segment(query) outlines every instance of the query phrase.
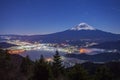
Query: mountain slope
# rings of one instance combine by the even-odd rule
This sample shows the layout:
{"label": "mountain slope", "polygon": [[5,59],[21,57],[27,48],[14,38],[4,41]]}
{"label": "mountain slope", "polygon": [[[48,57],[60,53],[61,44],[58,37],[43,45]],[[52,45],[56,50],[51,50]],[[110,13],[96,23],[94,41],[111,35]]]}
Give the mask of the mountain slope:
{"label": "mountain slope", "polygon": [[59,43],[69,41],[77,41],[81,40],[88,41],[95,41],[99,42],[110,41],[115,41],[120,40],[120,34],[115,34],[108,32],[103,31],[96,29],[89,25],[85,23],[81,23],[72,28],[64,31],[51,34],[44,35],[40,35],[24,36],[15,36],[10,39],[17,39],[25,41],[25,40],[30,41],[37,41],[55,43]]}
{"label": "mountain slope", "polygon": [[107,62],[115,60],[116,61],[120,60],[120,53],[101,53],[99,54],[94,55],[80,54],[66,54],[66,57],[73,58],[77,58],[83,60],[85,60],[93,62]]}
{"label": "mountain slope", "polygon": [[108,49],[115,49],[120,50],[120,40],[118,41],[114,41],[101,43],[97,45],[92,46],[90,47],[95,48]]}
{"label": "mountain slope", "polygon": [[37,41],[42,40],[44,42],[65,42],[66,40],[70,40],[75,41],[82,40],[91,41],[89,40],[96,41],[102,41],[100,42],[109,41],[118,40],[120,39],[120,35],[111,33],[109,32],[102,31],[94,28],[85,23],[80,23],[82,24],[79,24],[76,26],[70,29],[64,31],[51,34],[38,36],[32,36],[35,37],[31,39],[34,40],[32,41],[37,40]]}
{"label": "mountain slope", "polygon": [[16,45],[5,42],[0,42],[0,48],[10,48],[8,47],[16,46]]}

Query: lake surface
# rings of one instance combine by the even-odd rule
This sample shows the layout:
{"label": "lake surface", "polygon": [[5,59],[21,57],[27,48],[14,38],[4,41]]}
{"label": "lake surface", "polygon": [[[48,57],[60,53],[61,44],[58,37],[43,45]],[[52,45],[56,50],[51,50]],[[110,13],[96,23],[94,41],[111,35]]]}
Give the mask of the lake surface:
{"label": "lake surface", "polygon": [[[27,51],[23,53],[19,54],[24,57],[28,55],[30,58],[30,59],[34,61],[40,59],[40,56],[43,55],[45,59],[46,58],[49,58],[47,59],[52,58],[53,58],[53,56],[55,53],[55,51],[50,51],[36,50],[30,50],[32,51]],[[83,60],[82,60],[74,58],[68,58],[63,56],[67,53],[61,52],[59,52],[60,55],[63,62],[63,65],[66,67],[70,67],[76,64],[77,63],[83,63],[87,61]]]}
{"label": "lake surface", "polygon": [[[42,55],[46,58],[52,58],[55,53],[55,51],[51,51],[37,50],[32,50],[30,51],[25,51],[24,53],[20,54],[20,55],[24,57],[28,55],[29,56],[31,60],[35,60],[40,59],[41,54]],[[60,55],[63,56],[67,53],[59,52]]]}
{"label": "lake surface", "polygon": [[[54,54],[56,54],[56,51],[55,50],[51,51],[49,51],[38,49],[40,50],[36,50],[24,51],[26,52],[19,54],[24,57],[28,55],[30,58],[30,59],[34,61],[40,59],[40,56],[43,55],[45,59],[51,59],[52,60]],[[61,57],[62,62],[63,60],[63,65],[66,67],[70,67],[76,64],[76,63],[79,64],[87,62],[87,60],[82,60],[75,58],[70,58],[63,56],[70,53],[60,52],[59,53]],[[85,54],[92,55],[101,53],[105,50],[99,49],[94,49],[96,48],[92,49],[89,48],[87,49],[86,50],[87,53]],[[79,52],[77,53],[73,53],[76,54],[81,54]]]}
{"label": "lake surface", "polygon": [[[47,51],[39,49],[40,50],[35,50],[25,51],[24,53],[20,54],[20,55],[24,57],[28,55],[29,56],[31,60],[35,60],[40,59],[40,56],[43,55],[45,59],[46,58],[53,58],[53,54],[54,55],[56,51],[55,50],[51,51]],[[105,51],[102,49],[89,48],[87,49],[86,50],[86,54],[91,55],[97,54],[101,52],[101,53]],[[69,54],[64,52],[59,52],[60,56],[63,56],[63,58],[65,54]],[[77,54],[81,54],[79,53],[74,53]]]}

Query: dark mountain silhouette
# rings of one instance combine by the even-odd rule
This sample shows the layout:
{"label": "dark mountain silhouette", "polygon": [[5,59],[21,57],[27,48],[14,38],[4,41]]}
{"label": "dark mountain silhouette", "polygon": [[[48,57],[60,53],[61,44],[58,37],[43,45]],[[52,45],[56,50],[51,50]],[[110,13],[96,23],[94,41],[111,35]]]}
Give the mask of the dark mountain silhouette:
{"label": "dark mountain silhouette", "polygon": [[113,41],[120,40],[120,34],[115,34],[108,32],[103,31],[96,29],[89,25],[85,23],[81,23],[72,28],[64,31],[51,34],[44,35],[40,35],[24,36],[14,35],[10,36],[10,35],[7,36],[11,38],[9,39],[17,39],[25,41],[25,40],[28,41],[38,41],[45,42],[56,43],[70,41],[77,41],[81,40],[88,41],[95,41],[100,42],[109,41]]}
{"label": "dark mountain silhouette", "polygon": [[92,62],[106,62],[115,61],[119,61],[120,59],[120,53],[102,53],[93,55],[83,54],[66,54],[66,57],[77,58],[82,60],[86,60]]}
{"label": "dark mountain silhouette", "polygon": [[118,41],[114,41],[101,43],[97,45],[92,46],[90,47],[95,48],[108,49],[116,49],[120,51],[120,40]]}
{"label": "dark mountain silhouette", "polygon": [[5,42],[0,42],[0,48],[10,48],[8,47],[16,46],[16,45]]}
{"label": "dark mountain silhouette", "polygon": [[39,41],[42,40],[44,42],[58,42],[56,43],[60,42],[73,41],[83,40],[86,41],[100,41],[98,42],[111,41],[118,40],[120,39],[120,35],[119,34],[115,34],[108,32],[102,31],[94,28],[85,23],[81,23],[76,26],[70,29],[64,31],[51,34],[43,35],[37,35],[31,36],[29,40],[35,41]]}

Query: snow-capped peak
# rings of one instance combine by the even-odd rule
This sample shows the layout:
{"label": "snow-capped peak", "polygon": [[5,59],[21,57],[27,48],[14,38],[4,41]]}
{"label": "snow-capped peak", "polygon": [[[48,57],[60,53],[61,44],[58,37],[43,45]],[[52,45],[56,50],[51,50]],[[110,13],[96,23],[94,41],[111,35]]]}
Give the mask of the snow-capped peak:
{"label": "snow-capped peak", "polygon": [[89,25],[85,23],[81,23],[72,28],[69,30],[96,30],[96,29]]}

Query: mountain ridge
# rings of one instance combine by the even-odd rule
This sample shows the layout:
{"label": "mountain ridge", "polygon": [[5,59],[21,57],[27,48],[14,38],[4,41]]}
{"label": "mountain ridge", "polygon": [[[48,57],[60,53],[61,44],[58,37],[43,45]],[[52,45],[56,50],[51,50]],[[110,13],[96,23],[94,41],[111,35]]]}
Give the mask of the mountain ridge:
{"label": "mountain ridge", "polygon": [[79,23],[79,24],[69,30],[96,30],[96,29],[86,23]]}
{"label": "mountain ridge", "polygon": [[70,29],[68,29],[64,31],[53,33],[51,34],[41,35],[21,36],[22,35],[18,36],[11,36],[11,39],[16,39],[26,41],[38,41],[48,43],[59,43],[69,41],[76,41],[80,40],[93,41],[101,42],[108,41],[112,41],[116,40],[114,41],[120,40],[120,34],[116,34],[109,32],[107,32],[93,28],[93,27],[85,23],[81,23],[77,25]]}
{"label": "mountain ridge", "polygon": [[84,53],[85,54],[66,54],[66,57],[71,58],[76,58],[82,60],[86,60],[92,62],[106,62],[115,61],[119,61],[120,59],[120,53],[101,53],[93,55],[89,55]]}

